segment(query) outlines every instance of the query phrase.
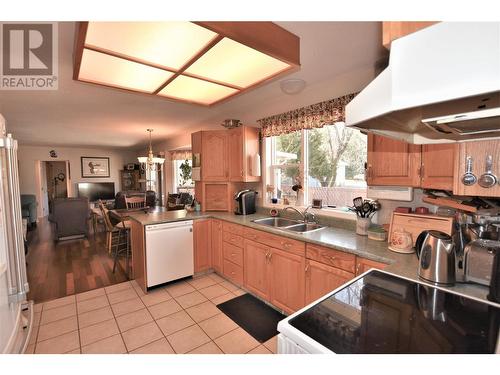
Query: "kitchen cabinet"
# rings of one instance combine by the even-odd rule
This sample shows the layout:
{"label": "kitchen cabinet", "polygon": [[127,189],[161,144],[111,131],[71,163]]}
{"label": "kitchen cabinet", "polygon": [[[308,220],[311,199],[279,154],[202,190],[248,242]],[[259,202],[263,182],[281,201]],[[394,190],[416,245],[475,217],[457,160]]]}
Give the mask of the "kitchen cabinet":
{"label": "kitchen cabinet", "polygon": [[223,249],[222,253],[223,259],[223,274],[233,282],[238,285],[243,285],[244,281],[244,265],[243,242],[243,237],[235,233],[243,233],[239,225],[224,222],[222,228],[222,243]]}
{"label": "kitchen cabinet", "polygon": [[269,247],[249,240],[245,240],[244,247],[244,285],[246,289],[258,296],[266,300],[270,301],[269,278],[268,258],[270,251]]}
{"label": "kitchen cabinet", "polygon": [[344,284],[353,278],[355,274],[312,260],[306,259],[305,274],[305,304],[308,304],[314,301],[330,292]]}
{"label": "kitchen cabinet", "polygon": [[356,276],[357,276],[373,268],[377,269],[382,270],[387,266],[386,264],[363,258],[357,257],[356,260]]}
{"label": "kitchen cabinet", "polygon": [[429,144],[427,145],[422,145],[421,173],[421,187],[427,189],[434,189],[452,191],[453,189],[455,157],[458,151],[458,144]]}
{"label": "kitchen cabinet", "polygon": [[211,220],[207,219],[199,219],[193,221],[193,236],[194,258],[194,271],[199,272],[204,271],[211,268]]}
{"label": "kitchen cabinet", "polygon": [[500,140],[483,140],[481,141],[463,142],[458,145],[458,152],[455,164],[455,176],[453,187],[453,193],[456,195],[475,196],[500,197],[500,185],[497,184],[490,188],[482,188],[477,182],[473,185],[467,186],[462,183],[462,177],[465,173],[466,161],[467,156],[472,158],[472,172],[478,179],[486,171],[486,160],[488,156],[492,156],[492,173],[500,178]]}
{"label": "kitchen cabinet", "polygon": [[228,150],[227,145],[228,139],[228,135],[226,131],[223,130],[219,131],[210,131],[202,132],[201,172],[202,181],[228,181]]}
{"label": "kitchen cabinet", "polygon": [[400,22],[386,22],[382,22],[382,40],[383,46],[389,49],[392,41],[399,38],[417,31],[432,25],[438,22],[433,21],[421,22]]}
{"label": "kitchen cabinet", "polygon": [[255,182],[260,181],[260,176],[255,176],[255,171],[252,170],[252,157],[259,153],[259,129],[243,126],[228,130],[228,144],[229,166],[229,181],[240,182]]}
{"label": "kitchen cabinet", "polygon": [[222,274],[223,268],[223,239],[222,222],[214,218],[211,222],[211,244],[212,264],[212,268],[217,272]]}
{"label": "kitchen cabinet", "polygon": [[[201,195],[196,195],[201,204],[202,211],[232,211],[233,209],[234,186],[232,184],[223,182],[203,182],[199,183],[196,183],[201,185]],[[196,186],[195,191],[196,193]]]}
{"label": "kitchen cabinet", "polygon": [[349,273],[354,277],[356,262],[356,257],[355,255],[325,247],[308,243],[306,246],[306,258],[311,259],[324,264],[340,269]]}

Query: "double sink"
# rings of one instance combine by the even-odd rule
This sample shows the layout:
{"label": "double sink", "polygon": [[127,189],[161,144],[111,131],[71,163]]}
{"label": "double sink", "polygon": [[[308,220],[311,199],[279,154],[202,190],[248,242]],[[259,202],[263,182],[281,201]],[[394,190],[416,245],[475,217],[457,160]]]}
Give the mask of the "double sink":
{"label": "double sink", "polygon": [[254,223],[283,230],[296,232],[297,233],[308,233],[319,230],[325,228],[315,223],[307,223],[302,221],[294,220],[278,217],[269,217],[260,219],[252,220]]}

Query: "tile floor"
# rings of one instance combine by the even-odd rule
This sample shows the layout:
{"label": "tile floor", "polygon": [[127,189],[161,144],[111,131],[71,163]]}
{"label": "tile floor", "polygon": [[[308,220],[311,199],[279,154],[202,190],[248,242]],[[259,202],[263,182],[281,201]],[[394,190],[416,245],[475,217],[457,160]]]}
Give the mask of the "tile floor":
{"label": "tile floor", "polygon": [[227,354],[269,354],[276,353],[276,336],[262,345],[219,310],[216,305],[246,292],[221,277],[213,273],[190,280],[177,282],[145,294],[134,281],[122,283],[74,295],[35,305],[34,330],[27,351],[30,354],[46,353],[67,354],[116,353],[151,354],[156,353]]}

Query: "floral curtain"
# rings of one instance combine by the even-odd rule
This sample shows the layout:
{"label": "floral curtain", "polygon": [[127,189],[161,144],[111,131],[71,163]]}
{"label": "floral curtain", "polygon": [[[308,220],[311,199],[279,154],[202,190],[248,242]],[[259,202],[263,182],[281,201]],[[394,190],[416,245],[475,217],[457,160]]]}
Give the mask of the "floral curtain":
{"label": "floral curtain", "polygon": [[170,151],[171,160],[181,160],[192,159],[192,154],[191,150],[172,150],[174,151]]}
{"label": "floral curtain", "polygon": [[262,135],[265,137],[276,136],[293,132],[298,130],[305,129],[320,128],[326,125],[330,125],[339,122],[345,121],[345,106],[356,96],[356,92],[347,95],[301,108],[277,115],[272,116],[258,120],[262,130]]}

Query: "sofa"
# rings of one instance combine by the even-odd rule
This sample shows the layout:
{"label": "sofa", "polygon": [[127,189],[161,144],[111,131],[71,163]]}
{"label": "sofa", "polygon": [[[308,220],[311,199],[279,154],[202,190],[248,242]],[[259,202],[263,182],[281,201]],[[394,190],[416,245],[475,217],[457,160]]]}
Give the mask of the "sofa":
{"label": "sofa", "polygon": [[53,201],[52,212],[48,220],[55,224],[56,236],[58,240],[65,239],[70,239],[78,237],[88,236],[90,214],[89,201],[87,197],[81,197],[77,198],[58,198]]}
{"label": "sofa", "polygon": [[20,196],[21,202],[21,208],[22,218],[27,220],[28,228],[36,227],[37,217],[37,203],[35,195],[27,194],[23,194]]}

